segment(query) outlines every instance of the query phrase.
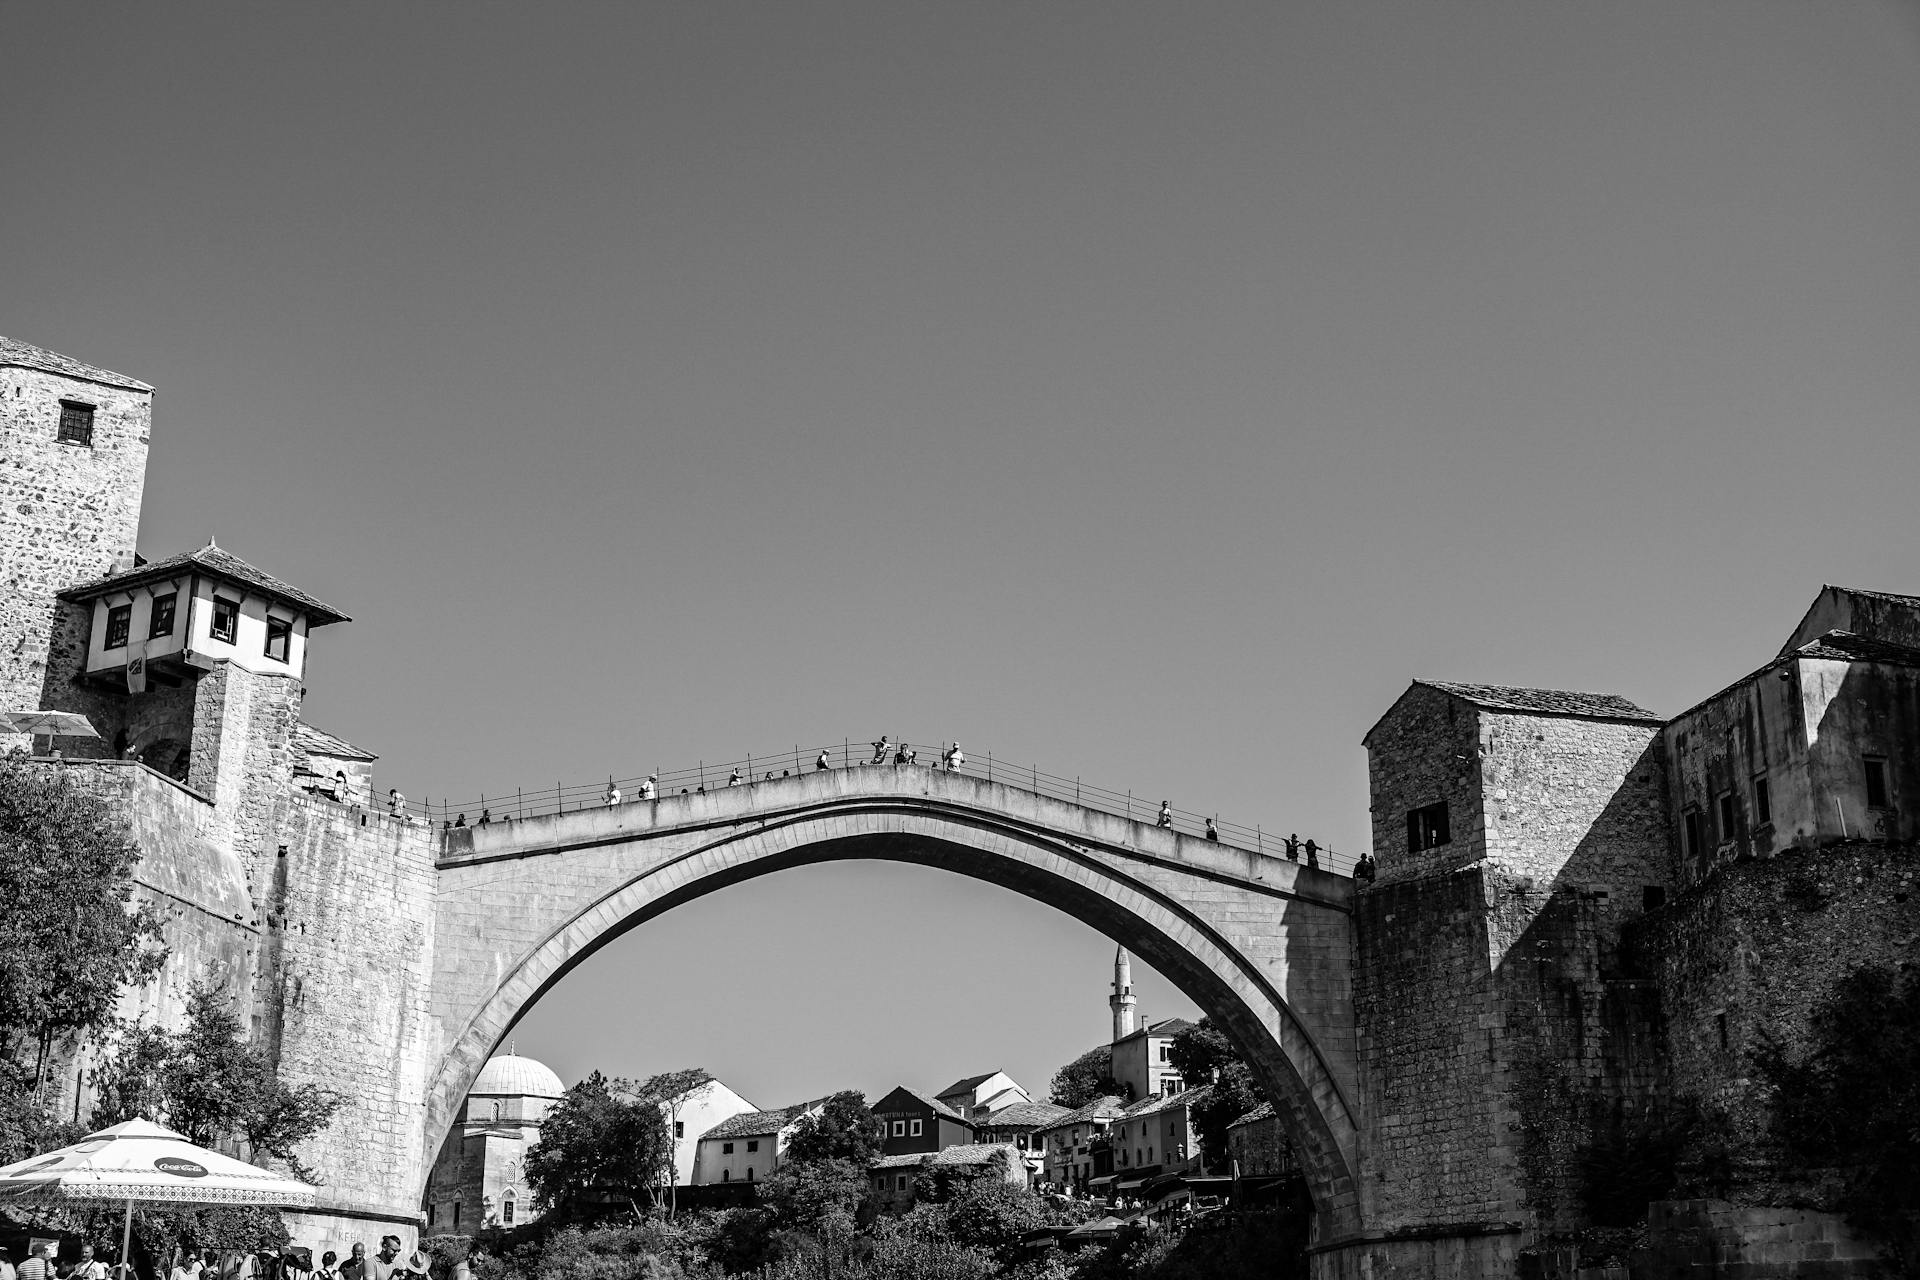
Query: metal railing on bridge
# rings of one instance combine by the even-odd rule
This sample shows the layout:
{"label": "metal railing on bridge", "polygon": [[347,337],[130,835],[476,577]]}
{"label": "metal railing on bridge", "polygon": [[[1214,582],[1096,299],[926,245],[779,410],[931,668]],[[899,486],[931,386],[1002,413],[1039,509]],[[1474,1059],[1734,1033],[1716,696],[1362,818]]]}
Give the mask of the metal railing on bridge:
{"label": "metal railing on bridge", "polygon": [[[844,739],[840,745],[809,749],[796,744],[791,750],[656,771],[656,797],[706,792],[732,786],[749,786],[820,769],[907,768],[950,770],[1151,825],[1159,819],[1162,801],[1148,793],[1112,790],[986,754],[965,753],[958,761],[947,760],[948,743],[937,747],[890,741],[878,760],[872,745]],[[514,820],[607,806],[609,787],[619,790],[621,804],[639,802],[644,775],[639,777],[491,793],[466,802],[438,799],[407,802],[411,815],[438,826]],[[1210,816],[1221,844],[1274,856],[1288,856],[1289,842],[1301,862],[1309,860],[1305,847],[1312,836],[1237,823],[1174,806],[1169,815],[1171,828],[1188,835],[1204,837]],[[1350,875],[1355,858],[1318,845],[1314,855],[1321,867]]]}

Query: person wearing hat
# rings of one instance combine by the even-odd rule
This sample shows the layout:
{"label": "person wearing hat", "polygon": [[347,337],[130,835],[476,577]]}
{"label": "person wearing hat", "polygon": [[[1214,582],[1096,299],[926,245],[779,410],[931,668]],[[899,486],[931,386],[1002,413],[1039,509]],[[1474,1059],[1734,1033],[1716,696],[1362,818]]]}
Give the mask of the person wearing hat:
{"label": "person wearing hat", "polygon": [[431,1267],[431,1258],[425,1251],[417,1249],[402,1262],[402,1268],[407,1275],[425,1280],[430,1277]]}

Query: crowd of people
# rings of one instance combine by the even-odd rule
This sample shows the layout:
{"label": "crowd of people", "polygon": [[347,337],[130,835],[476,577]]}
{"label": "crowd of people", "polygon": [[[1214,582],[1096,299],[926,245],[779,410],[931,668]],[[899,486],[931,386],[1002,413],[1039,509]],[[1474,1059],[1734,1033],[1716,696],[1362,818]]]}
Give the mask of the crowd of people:
{"label": "crowd of people", "polygon": [[[379,1251],[369,1256],[363,1243],[353,1244],[349,1257],[342,1261],[334,1250],[324,1252],[316,1266],[310,1248],[289,1246],[280,1250],[259,1253],[179,1251],[162,1273],[158,1267],[150,1280],[217,1280],[432,1280],[432,1259],[422,1250],[403,1255],[400,1236],[383,1236]],[[92,1245],[81,1245],[79,1260],[63,1267],[56,1259],[58,1245],[48,1240],[35,1240],[26,1259],[15,1267],[5,1249],[0,1249],[0,1280],[144,1280],[139,1267],[100,1262]],[[464,1261],[439,1280],[469,1280]]]}

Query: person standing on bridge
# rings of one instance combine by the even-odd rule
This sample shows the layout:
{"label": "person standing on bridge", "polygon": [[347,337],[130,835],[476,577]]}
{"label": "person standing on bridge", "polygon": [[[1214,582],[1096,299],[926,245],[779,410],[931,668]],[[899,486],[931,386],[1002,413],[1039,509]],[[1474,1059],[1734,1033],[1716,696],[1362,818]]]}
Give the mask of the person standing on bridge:
{"label": "person standing on bridge", "polygon": [[1305,843],[1306,863],[1311,868],[1319,869],[1319,845],[1310,837]]}
{"label": "person standing on bridge", "polygon": [[955,741],[943,754],[942,761],[944,768],[949,771],[956,771],[964,766],[966,757],[959,743]]}
{"label": "person standing on bridge", "polygon": [[617,806],[621,801],[622,793],[611,777],[605,795],[605,806],[611,808]]}
{"label": "person standing on bridge", "polygon": [[883,734],[882,738],[872,744],[874,748],[874,755],[870,763],[876,765],[885,763],[887,754],[892,748],[890,736]]}
{"label": "person standing on bridge", "polygon": [[1156,821],[1157,826],[1163,828],[1171,828],[1173,824],[1170,801],[1163,800]]}
{"label": "person standing on bridge", "polygon": [[829,761],[829,749],[823,747],[820,751],[816,760],[815,771],[825,771],[831,768]]}
{"label": "person standing on bridge", "polygon": [[1377,873],[1377,866],[1370,851],[1361,855],[1355,866],[1353,875],[1355,880],[1360,883],[1370,884],[1375,881]]}
{"label": "person standing on bridge", "polygon": [[1208,817],[1205,821],[1205,837],[1208,841],[1219,842],[1219,835],[1215,821],[1212,817]]}
{"label": "person standing on bridge", "polygon": [[638,799],[650,801],[656,799],[657,789],[657,773],[650,773],[640,786],[637,793]]}
{"label": "person standing on bridge", "polygon": [[1297,833],[1290,833],[1284,843],[1285,853],[1288,860],[1299,862],[1300,842]]}
{"label": "person standing on bridge", "polygon": [[732,787],[741,785],[743,776],[739,768],[735,767],[731,772],[727,786]]}

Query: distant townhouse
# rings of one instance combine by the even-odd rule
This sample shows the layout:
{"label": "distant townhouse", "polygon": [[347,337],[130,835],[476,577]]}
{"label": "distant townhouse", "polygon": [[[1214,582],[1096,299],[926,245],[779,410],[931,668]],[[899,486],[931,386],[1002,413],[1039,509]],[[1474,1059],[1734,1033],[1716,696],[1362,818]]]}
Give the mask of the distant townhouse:
{"label": "distant townhouse", "polygon": [[719,1080],[711,1080],[662,1107],[671,1124],[674,1142],[676,1179],[679,1185],[696,1185],[696,1169],[702,1137],[722,1123],[737,1116],[759,1112],[757,1108]]}
{"label": "distant townhouse", "polygon": [[1048,1180],[1045,1159],[1045,1145],[1040,1132],[1071,1113],[1070,1109],[1045,1102],[1019,1101],[998,1109],[975,1122],[978,1141],[989,1143],[1010,1143],[1020,1154],[1032,1182]]}
{"label": "distant townhouse", "polygon": [[936,1179],[944,1174],[972,1178],[984,1177],[999,1163],[1006,1181],[1015,1185],[1028,1185],[1028,1175],[1019,1150],[1012,1143],[970,1143],[949,1147],[936,1152],[903,1153],[881,1157],[870,1166],[871,1198],[879,1210],[892,1213],[905,1212],[917,1201],[922,1177]]}
{"label": "distant townhouse", "polygon": [[825,1100],[821,1099],[776,1110],[749,1112],[730,1117],[700,1135],[691,1183],[701,1186],[739,1182],[754,1183],[762,1181],[778,1167],[794,1126],[801,1118],[820,1112]]}
{"label": "distant townhouse", "polygon": [[976,1121],[982,1116],[1018,1103],[1033,1100],[1027,1090],[1002,1071],[995,1071],[962,1079],[935,1095],[936,1099],[969,1121]]}
{"label": "distant townhouse", "polygon": [[1086,1189],[1094,1178],[1109,1175],[1113,1172],[1113,1155],[1109,1139],[1110,1126],[1125,1113],[1126,1103],[1115,1095],[1106,1095],[1068,1113],[1034,1132],[1030,1141],[1037,1140],[1044,1151],[1044,1181],[1063,1187]]}
{"label": "distant townhouse", "polygon": [[1106,1181],[1098,1177],[1088,1180],[1091,1189],[1121,1196],[1136,1194],[1148,1180],[1161,1174],[1198,1171],[1201,1166],[1198,1141],[1192,1131],[1190,1107],[1204,1096],[1205,1086],[1160,1098],[1148,1098],[1131,1105],[1112,1122],[1109,1132],[1114,1162],[1113,1171]]}
{"label": "distant townhouse", "polygon": [[872,1106],[873,1113],[885,1126],[882,1155],[889,1156],[936,1152],[944,1148],[976,1142],[975,1127],[954,1108],[945,1103],[902,1086],[891,1091]]}
{"label": "distant townhouse", "polygon": [[1111,1073],[1114,1080],[1129,1091],[1129,1100],[1137,1102],[1156,1097],[1167,1097],[1182,1092],[1187,1085],[1170,1061],[1171,1046],[1174,1036],[1194,1025],[1185,1019],[1173,1018],[1140,1028],[1111,1045]]}

